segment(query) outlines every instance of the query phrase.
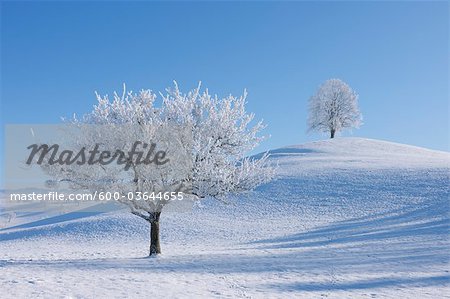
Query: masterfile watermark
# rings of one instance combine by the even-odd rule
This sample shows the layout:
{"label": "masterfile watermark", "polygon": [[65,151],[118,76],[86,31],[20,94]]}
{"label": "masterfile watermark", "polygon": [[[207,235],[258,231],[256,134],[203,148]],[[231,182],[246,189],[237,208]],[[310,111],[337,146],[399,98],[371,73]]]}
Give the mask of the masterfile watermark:
{"label": "masterfile watermark", "polygon": [[178,197],[192,194],[192,133],[188,127],[175,125],[130,125],[126,124],[102,125],[87,125],[75,126],[71,124],[43,125],[7,125],[5,133],[5,146],[4,191],[9,196],[3,198],[10,204],[17,204],[21,202],[34,201],[51,204],[55,202],[124,201],[159,202],[174,201],[179,202]]}
{"label": "masterfile watermark", "polygon": [[168,201],[179,201],[184,199],[185,194],[182,192],[130,192],[126,193],[105,191],[101,192],[96,191],[92,193],[69,193],[54,191],[48,191],[50,192],[13,193],[9,194],[10,201],[50,201],[48,202],[57,201],[117,201],[126,200],[133,201],[131,200],[142,201],[157,201],[161,200]]}
{"label": "masterfile watermark", "polygon": [[[51,165],[57,164],[62,165],[70,165],[75,164],[79,166],[86,165],[95,165],[93,164],[107,165],[115,162],[119,165],[124,165],[124,170],[128,170],[132,165],[134,166],[142,164],[149,165],[153,163],[157,165],[162,165],[167,164],[170,160],[167,156],[166,152],[162,150],[156,150],[156,143],[148,143],[140,141],[135,141],[132,146],[130,151],[126,152],[120,149],[112,151],[107,149],[101,150],[100,144],[95,144],[91,150],[83,147],[76,152],[67,148],[60,151],[60,144],[54,144],[50,145],[46,144],[32,144],[27,147],[30,151],[26,164],[31,165],[34,160],[36,164],[41,165],[44,163]],[[35,159],[37,154],[39,158]]]}

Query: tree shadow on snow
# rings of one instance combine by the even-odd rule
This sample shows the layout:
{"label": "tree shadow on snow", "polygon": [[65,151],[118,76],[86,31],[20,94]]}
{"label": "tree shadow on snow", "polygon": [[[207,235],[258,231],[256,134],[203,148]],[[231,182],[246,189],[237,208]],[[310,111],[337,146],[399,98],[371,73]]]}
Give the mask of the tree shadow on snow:
{"label": "tree shadow on snow", "polygon": [[299,291],[315,292],[338,291],[362,290],[369,289],[381,288],[404,287],[408,288],[413,287],[424,287],[450,285],[449,284],[450,275],[439,275],[437,276],[405,278],[386,278],[366,280],[354,281],[339,283],[340,282],[328,283],[319,283],[315,282],[299,283],[279,284],[269,285],[269,288],[272,288],[282,292]]}
{"label": "tree shadow on snow", "polygon": [[316,281],[306,282],[292,282],[285,284],[277,284],[263,283],[261,287],[275,288],[286,291],[319,291],[380,288],[392,286],[431,286],[446,285],[449,279],[448,272],[444,271],[448,268],[448,241],[449,225],[448,208],[441,202],[433,202],[407,209],[392,210],[387,212],[336,222],[305,232],[243,244],[240,248],[223,248],[222,252],[206,253],[190,251],[185,254],[170,254],[170,244],[165,249],[169,254],[156,259],[133,258],[40,260],[18,260],[0,261],[0,268],[17,266],[58,268],[62,270],[69,269],[103,270],[108,269],[140,271],[151,273],[208,273],[220,275],[235,274],[272,274],[294,273],[300,277],[310,278],[315,275],[330,277],[332,272],[339,273],[340,277],[351,277],[360,274],[374,273],[383,276],[404,272],[422,272],[433,271],[433,276],[405,278],[379,277],[368,280],[321,283]]}

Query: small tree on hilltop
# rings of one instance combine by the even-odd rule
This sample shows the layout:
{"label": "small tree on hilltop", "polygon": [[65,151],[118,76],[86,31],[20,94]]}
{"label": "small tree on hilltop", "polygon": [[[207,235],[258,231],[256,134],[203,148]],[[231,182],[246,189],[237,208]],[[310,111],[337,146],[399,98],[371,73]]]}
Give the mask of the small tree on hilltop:
{"label": "small tree on hilltop", "polygon": [[317,93],[310,98],[309,103],[308,131],[330,132],[330,138],[334,138],[336,133],[341,131],[346,128],[358,128],[361,124],[362,117],[358,107],[358,95],[351,89],[349,85],[339,79],[329,79],[319,87]]}

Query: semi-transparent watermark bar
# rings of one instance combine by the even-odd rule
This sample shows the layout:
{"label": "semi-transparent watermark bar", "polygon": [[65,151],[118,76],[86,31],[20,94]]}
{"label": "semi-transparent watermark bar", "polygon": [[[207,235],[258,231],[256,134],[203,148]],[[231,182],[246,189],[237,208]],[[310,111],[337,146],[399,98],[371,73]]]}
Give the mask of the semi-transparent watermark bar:
{"label": "semi-transparent watermark bar", "polygon": [[32,208],[45,210],[48,205],[74,202],[78,205],[87,205],[98,204],[98,209],[102,209],[101,203],[112,202],[124,203],[133,209],[142,209],[151,211],[153,204],[155,209],[165,206],[175,205],[187,200],[192,192],[192,131],[189,127],[172,124],[114,124],[102,125],[72,124],[54,125],[7,125],[5,133],[4,182],[2,198],[2,206],[18,206],[24,202],[37,202]]}

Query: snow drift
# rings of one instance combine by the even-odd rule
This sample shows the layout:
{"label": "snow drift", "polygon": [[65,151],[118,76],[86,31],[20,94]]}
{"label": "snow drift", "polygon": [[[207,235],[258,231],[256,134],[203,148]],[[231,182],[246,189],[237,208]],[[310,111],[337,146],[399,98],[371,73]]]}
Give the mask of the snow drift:
{"label": "snow drift", "polygon": [[162,236],[163,256],[146,260],[149,229],[144,221],[116,207],[105,213],[86,214],[89,210],[59,214],[56,210],[50,218],[40,219],[39,215],[18,215],[18,225],[0,230],[0,269],[0,286],[5,297],[52,297],[56,296],[89,297],[139,297],[153,295],[176,297],[310,297],[329,296],[339,298],[355,298],[384,296],[394,298],[440,298],[448,294],[449,280],[449,170],[450,154],[406,145],[360,138],[339,138],[272,150],[270,160],[279,165],[276,180],[244,196],[230,199],[227,205],[210,199],[195,206],[191,212],[162,214]]}

